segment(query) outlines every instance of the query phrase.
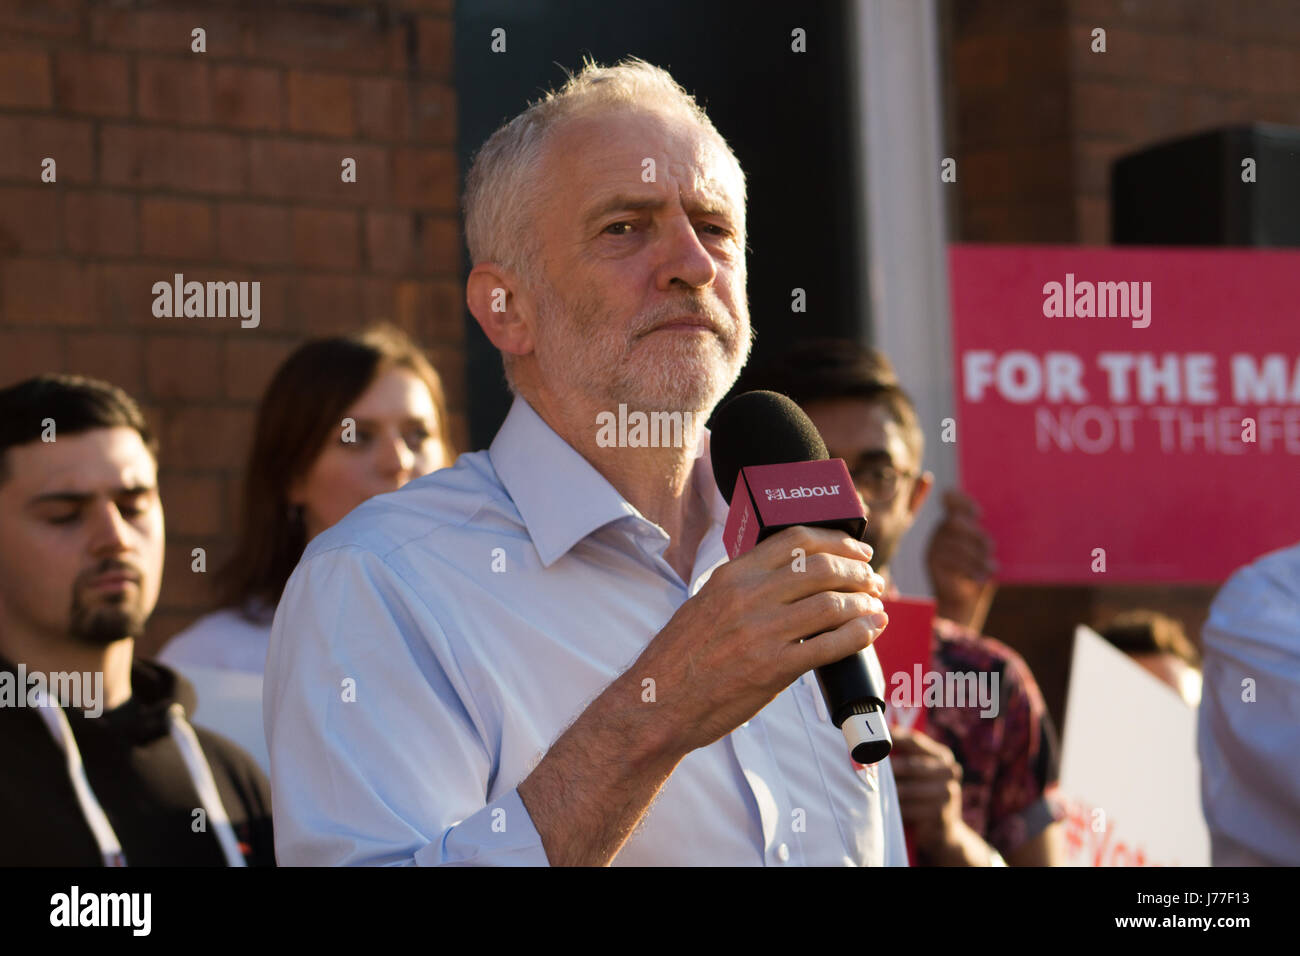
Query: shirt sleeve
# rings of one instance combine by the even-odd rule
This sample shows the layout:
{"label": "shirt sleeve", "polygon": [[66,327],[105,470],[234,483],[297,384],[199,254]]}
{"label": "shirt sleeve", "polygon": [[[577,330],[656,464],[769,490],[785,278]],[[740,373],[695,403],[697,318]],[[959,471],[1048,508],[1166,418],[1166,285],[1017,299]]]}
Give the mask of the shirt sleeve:
{"label": "shirt sleeve", "polygon": [[1295,759],[1300,725],[1300,567],[1300,548],[1241,570],[1230,579],[1215,600],[1203,632],[1204,655],[1202,696],[1198,716],[1198,744],[1203,811],[1210,831],[1212,865],[1300,865],[1300,766]]}
{"label": "shirt sleeve", "polygon": [[281,865],[547,865],[543,844],[515,788],[489,797],[494,759],[471,715],[473,704],[438,623],[418,595],[378,556],[354,545],[316,552],[303,560],[290,578],[275,617],[265,676],[263,707],[271,763],[272,801],[277,857]]}
{"label": "shirt sleeve", "polygon": [[1055,731],[1035,680],[1022,659],[1010,649],[1002,672],[1002,707],[1003,733],[997,760],[997,773],[989,808],[987,841],[1005,858],[1039,835],[1054,822],[1064,817],[1064,810],[1053,797],[1058,773],[1057,743]]}

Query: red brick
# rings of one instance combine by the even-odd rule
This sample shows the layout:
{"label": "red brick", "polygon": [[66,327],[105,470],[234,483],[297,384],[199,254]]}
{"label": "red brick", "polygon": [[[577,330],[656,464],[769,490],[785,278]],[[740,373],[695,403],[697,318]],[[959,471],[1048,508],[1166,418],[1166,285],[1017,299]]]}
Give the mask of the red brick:
{"label": "red brick", "polygon": [[160,492],[169,534],[184,535],[213,535],[221,533],[228,525],[225,520],[223,496],[224,482],[219,473],[195,475],[177,473],[176,469],[165,469],[160,477]]}
{"label": "red brick", "polygon": [[[450,20],[442,18],[420,17],[416,24],[416,67],[419,72],[432,75],[442,79],[450,80],[453,70],[452,24]],[[483,36],[482,41],[486,49],[491,41],[490,36]],[[508,34],[507,43],[511,40]]]}
{"label": "red brick", "polygon": [[120,55],[78,52],[60,52],[55,58],[55,95],[61,112],[84,113],[109,116],[124,116],[130,113],[130,95],[127,59]]}
{"label": "red brick", "polygon": [[[230,57],[241,52],[240,35],[236,13],[208,8],[181,10],[152,10],[142,9],[120,10],[94,10],[91,15],[91,37],[95,46],[174,53],[192,56]],[[192,52],[192,29],[202,26],[206,35],[206,53]]]}
{"label": "red brick", "polygon": [[1193,39],[1186,36],[1107,26],[1107,48],[1104,53],[1092,52],[1091,26],[1075,26],[1069,32],[1071,62],[1078,75],[1090,78],[1120,78],[1151,83],[1185,85],[1197,82]]}
{"label": "red brick", "polygon": [[464,297],[462,284],[451,280],[407,281],[399,283],[396,295],[396,306],[393,321],[411,332],[423,345],[462,343],[464,336]]}
{"label": "red brick", "polygon": [[365,322],[392,321],[395,313],[395,305],[397,281],[390,277],[366,277],[361,280],[362,315]]}
{"label": "red brick", "polygon": [[[465,408],[467,403],[467,388],[466,357],[463,348],[434,345],[428,349],[429,356],[441,380],[448,403],[452,408]],[[458,443],[458,447],[463,449],[467,447],[463,439]]]}
{"label": "red brick", "polygon": [[360,263],[358,214],[348,211],[298,208],[294,210],[292,216],[293,261],[297,264],[312,268],[356,270]]}
{"label": "red brick", "polygon": [[[194,572],[192,552],[195,547],[210,548],[210,538],[175,534],[169,534],[164,556],[163,593],[160,597],[159,607],[162,614],[194,613],[210,610],[212,602],[213,575],[217,569],[210,549],[207,554],[206,571],[202,573]],[[160,457],[171,467],[175,465],[165,438]],[[167,507],[164,501],[164,517],[167,518]]]}
{"label": "red brick", "polygon": [[1213,3],[1203,5],[1210,7],[1217,16],[1218,27],[1224,36],[1247,39],[1274,40],[1281,34],[1288,31],[1293,37],[1300,22],[1293,0],[1253,0],[1248,3],[1221,4]]}
{"label": "red brick", "polygon": [[1010,59],[1008,39],[1005,35],[962,36],[953,42],[950,68],[958,89],[963,92],[979,89],[1001,90],[1007,86],[1010,80]]}
{"label": "red brick", "polygon": [[[389,153],[383,148],[352,143],[323,144],[271,139],[254,139],[248,144],[250,191],[257,195],[318,201],[362,203],[382,203],[388,201],[390,194]],[[356,182],[342,182],[341,175],[343,158],[355,158],[357,168]]]}
{"label": "red brick", "polygon": [[1078,241],[1087,245],[1108,245],[1110,240],[1110,206],[1108,198],[1080,197],[1076,202],[1078,221]]}
{"label": "red brick", "polygon": [[56,189],[47,185],[17,187],[0,187],[0,256],[53,252],[59,249],[59,195]]}
{"label": "red brick", "polygon": [[0,7],[0,30],[54,37],[74,37],[80,34],[84,20],[83,0],[11,0]]}
{"label": "red brick", "polygon": [[211,121],[210,67],[201,54],[173,57],[139,57],[136,62],[137,92],[137,110],[143,119],[186,125],[204,125]]}
{"label": "red brick", "polygon": [[355,97],[357,118],[361,135],[369,139],[392,140],[405,138],[410,124],[407,87],[404,81],[385,77],[375,78],[363,77],[357,79],[354,93]]}
{"label": "red brick", "polygon": [[418,264],[420,271],[460,277],[463,262],[462,239],[458,219],[450,217],[419,216],[417,232],[420,250]]}
{"label": "red brick", "polygon": [[1070,22],[1106,27],[1122,24],[1130,28],[1144,30],[1154,27],[1169,29],[1183,29],[1194,26],[1196,9],[1208,6],[1201,3],[1189,3],[1184,0],[1142,0],[1138,3],[1128,0],[1072,0],[1070,7]]}
{"label": "red brick", "polygon": [[101,168],[104,181],[110,184],[152,188],[163,187],[184,191],[228,194],[243,192],[245,181],[244,150],[238,137],[226,134],[203,132],[178,132],[172,129],[155,129],[107,125],[101,131]]}
{"label": "red brick", "polygon": [[[41,183],[42,159],[49,157],[56,160],[57,183],[82,183],[91,181],[94,175],[91,125],[86,122],[32,117],[0,116],[0,141],[4,146],[0,151],[0,178],[21,180],[32,183]],[[53,188],[55,184],[43,184]]]}
{"label": "red brick", "polygon": [[136,201],[133,196],[100,192],[77,191],[68,193],[64,198],[63,217],[65,243],[69,251],[77,255],[104,256],[110,257],[131,256],[137,253],[137,224]]}
{"label": "red brick", "polygon": [[314,337],[348,333],[366,325],[366,318],[363,314],[360,282],[355,276],[300,276],[294,280],[290,296],[290,305],[297,328],[303,333]]}
{"label": "red brick", "polygon": [[179,318],[153,316],[152,310],[155,297],[152,291],[154,284],[161,281],[171,283],[177,270],[176,263],[143,263],[133,260],[98,265],[95,270],[96,310],[105,325],[119,325],[136,327],[149,326],[174,330],[186,320]]}
{"label": "red brick", "polygon": [[452,0],[396,0],[397,6],[401,9],[433,14],[450,15],[452,8]]}
{"label": "red brick", "polygon": [[33,329],[16,329],[0,327],[0,389],[38,374],[63,371],[63,351],[58,332]]}
{"label": "red brick", "polygon": [[458,205],[457,165],[454,153],[448,150],[402,148],[394,151],[394,170],[393,183],[394,201],[400,205],[416,208],[455,212]]}
{"label": "red brick", "polygon": [[244,334],[227,336],[224,341],[225,355],[225,386],[227,398],[251,402],[259,402],[275,372],[296,347],[296,343],[288,340],[268,339],[261,335],[250,335]]}
{"label": "red brick", "polygon": [[370,270],[377,273],[397,275],[409,273],[414,267],[415,231],[415,215],[410,213],[367,212],[365,225],[367,256]]}
{"label": "red brick", "polygon": [[[148,393],[154,399],[205,399],[219,397],[223,391],[223,350],[220,337],[210,333],[191,333],[172,335],[151,335],[145,345],[145,365]],[[189,323],[200,323],[208,320],[190,318]]]}
{"label": "red brick", "polygon": [[88,326],[96,323],[93,275],[84,264],[60,260],[7,258],[0,265],[0,322],[7,324],[50,326]]}
{"label": "red brick", "polygon": [[1021,4],[1009,4],[999,0],[962,0],[951,5],[955,34],[962,35],[1009,33],[1035,27],[1049,27],[1063,22],[1067,8],[1066,0],[1037,0],[1033,3]]}
{"label": "red brick", "polygon": [[143,345],[138,336],[131,333],[78,332],[67,336],[66,365],[69,371],[109,381],[135,396],[143,393]]}
{"label": "red brick", "polygon": [[[1275,44],[1252,43],[1246,48],[1245,55],[1247,82],[1252,92],[1262,95],[1287,94],[1300,98],[1300,56],[1294,46],[1283,46]],[[1300,41],[1300,35],[1295,40]]]}
{"label": "red brick", "polygon": [[287,84],[289,127],[292,131],[337,136],[351,136],[357,127],[354,116],[352,81],[345,75],[302,72],[295,70],[288,73]]}
{"label": "red brick", "polygon": [[1054,142],[1068,138],[1070,120],[1069,93],[1064,83],[1054,84],[1045,82],[1034,85],[1023,85],[1018,80],[1005,92],[982,90],[962,97],[956,115],[958,130],[957,140],[963,150],[1000,148],[1012,144]]}
{"label": "red brick", "polygon": [[1238,115],[1234,117],[1234,121],[1239,123],[1252,122],[1279,123],[1283,125],[1300,126],[1300,100],[1293,96],[1281,96],[1277,97],[1257,97],[1239,105],[1243,107],[1248,105],[1250,116]]}
{"label": "red brick", "polygon": [[209,203],[197,201],[153,198],[145,197],[140,200],[140,220],[141,250],[143,255],[163,259],[211,259],[213,252],[213,218]]}
{"label": "red brick", "polygon": [[394,55],[397,49],[392,36],[398,32],[389,27],[386,14],[381,15],[376,5],[367,4],[350,10],[331,13],[302,10],[261,10],[253,40],[255,55],[259,58],[308,68],[367,72],[385,72],[402,66]]}
{"label": "red brick", "polygon": [[1244,49],[1240,43],[1227,41],[1217,36],[1197,36],[1192,44],[1193,69],[1199,85],[1204,89],[1213,89],[1228,92],[1248,92],[1251,85],[1250,70],[1244,58]]}
{"label": "red brick", "polygon": [[1108,81],[1082,81],[1074,87],[1076,121],[1078,134],[1136,141],[1157,138],[1167,130],[1171,114],[1169,107],[1172,96],[1162,91]]}
{"label": "red brick", "polygon": [[455,144],[457,119],[455,94],[451,87],[443,84],[421,84],[416,91],[414,118],[414,138],[418,141],[438,145],[451,146]]}
{"label": "red brick", "polygon": [[172,405],[166,408],[164,415],[163,442],[168,465],[174,467],[223,469],[245,461],[254,426],[255,414],[251,408],[193,407]]}
{"label": "red brick", "polygon": [[49,108],[52,104],[51,66],[48,55],[40,52],[22,51],[0,51],[0,108]]}
{"label": "red brick", "polygon": [[211,114],[215,123],[245,129],[277,130],[282,124],[281,89],[281,76],[278,70],[248,66],[232,66],[223,65],[214,67],[212,75],[212,103]]}
{"label": "red brick", "polygon": [[1127,142],[1103,140],[1082,140],[1075,144],[1076,169],[1075,184],[1076,196],[1108,197],[1110,186],[1110,173],[1115,159],[1135,149],[1135,144]]}
{"label": "red brick", "polygon": [[218,211],[218,237],[219,251],[222,258],[234,262],[260,265],[283,264],[291,259],[291,249],[288,213],[283,207],[246,203],[223,203]]}

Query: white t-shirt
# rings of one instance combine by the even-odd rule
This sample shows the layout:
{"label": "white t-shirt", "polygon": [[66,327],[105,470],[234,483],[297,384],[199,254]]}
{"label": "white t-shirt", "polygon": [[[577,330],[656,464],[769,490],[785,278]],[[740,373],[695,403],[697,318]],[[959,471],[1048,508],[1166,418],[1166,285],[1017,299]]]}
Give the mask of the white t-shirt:
{"label": "white t-shirt", "polygon": [[159,662],[178,671],[195,686],[197,698],[193,722],[225,736],[247,751],[269,776],[270,768],[262,716],[262,681],[271,630],[270,616],[264,624],[255,623],[233,608],[227,608],[204,616],[173,638],[156,658]]}

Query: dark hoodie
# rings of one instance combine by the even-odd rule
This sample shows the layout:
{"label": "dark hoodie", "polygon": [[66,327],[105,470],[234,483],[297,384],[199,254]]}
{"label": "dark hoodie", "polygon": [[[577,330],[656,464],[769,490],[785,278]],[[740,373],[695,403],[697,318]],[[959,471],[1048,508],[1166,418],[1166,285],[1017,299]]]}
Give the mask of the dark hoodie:
{"label": "dark hoodie", "polygon": [[[192,686],[179,674],[155,662],[135,660],[131,669],[132,697],[124,704],[90,719],[74,707],[64,710],[83,760],[89,784],[116,834],[129,866],[223,866],[227,864],[208,812],[206,828],[194,831],[195,810],[203,806],[179,747],[169,730],[168,707],[177,701],[191,714],[196,698]],[[74,790],[65,755],[37,708],[0,706],[0,866],[102,866],[104,860]],[[255,761],[232,741],[197,726],[194,730],[247,865],[272,866],[274,858],[269,784]],[[0,671],[17,674],[15,665],[0,657]]]}

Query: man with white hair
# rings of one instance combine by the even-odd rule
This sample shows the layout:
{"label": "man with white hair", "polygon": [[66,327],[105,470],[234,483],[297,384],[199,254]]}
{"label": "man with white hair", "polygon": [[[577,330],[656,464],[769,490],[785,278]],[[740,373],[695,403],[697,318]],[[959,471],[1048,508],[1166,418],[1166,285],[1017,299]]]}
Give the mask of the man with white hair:
{"label": "man with white hair", "polygon": [[[739,163],[705,114],[666,72],[635,59],[608,69],[590,65],[497,131],[481,149],[466,182],[465,219],[473,267],[466,286],[469,308],[500,353],[516,400],[490,449],[366,503],[312,542],[287,586],[274,623],[265,691],[278,857],[282,864],[346,864],[903,865],[906,858],[891,769],[853,765],[809,671],[870,646],[886,624],[869,547],[828,529],[789,529],[728,564],[720,536],[727,508],[712,478],[704,420],[739,375],[752,340],[745,293],[745,183]],[[623,412],[680,415],[686,426],[679,442],[603,442],[598,422]],[[797,547],[808,555],[800,574],[790,556]]]}

